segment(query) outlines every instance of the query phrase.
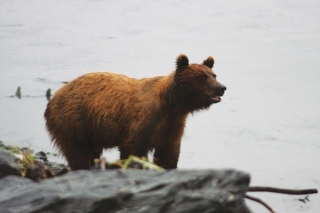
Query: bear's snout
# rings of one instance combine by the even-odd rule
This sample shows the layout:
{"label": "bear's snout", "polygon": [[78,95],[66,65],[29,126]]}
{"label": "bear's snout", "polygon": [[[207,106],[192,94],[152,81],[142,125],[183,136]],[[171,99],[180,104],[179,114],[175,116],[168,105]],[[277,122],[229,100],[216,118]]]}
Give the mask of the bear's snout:
{"label": "bear's snout", "polygon": [[227,89],[226,86],[222,85],[221,83],[218,89],[219,95],[219,96],[223,96],[226,89]]}

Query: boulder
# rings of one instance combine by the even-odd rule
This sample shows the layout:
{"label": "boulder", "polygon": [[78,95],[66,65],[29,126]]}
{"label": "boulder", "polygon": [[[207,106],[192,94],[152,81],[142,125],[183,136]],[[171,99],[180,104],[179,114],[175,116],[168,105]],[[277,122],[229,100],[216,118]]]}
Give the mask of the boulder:
{"label": "boulder", "polygon": [[240,171],[232,170],[179,170],[161,171],[135,170],[103,170],[79,171],[73,172],[57,177],[46,179],[40,182],[35,182],[25,178],[14,176],[6,176],[0,180],[0,213],[7,213],[29,212],[38,213],[69,212],[78,213],[82,212],[99,213],[129,213],[133,212],[146,213],[199,213],[203,212],[208,213],[251,213],[244,202],[244,196],[249,186],[250,178],[248,174]]}
{"label": "boulder", "polygon": [[0,178],[4,177],[8,175],[21,175],[21,169],[18,163],[18,158],[9,152],[1,148],[0,149]]}

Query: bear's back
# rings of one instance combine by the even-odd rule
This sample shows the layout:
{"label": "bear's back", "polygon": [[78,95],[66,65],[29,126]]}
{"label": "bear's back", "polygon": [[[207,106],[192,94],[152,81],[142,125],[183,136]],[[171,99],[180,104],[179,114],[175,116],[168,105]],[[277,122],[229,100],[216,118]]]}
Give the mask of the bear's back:
{"label": "bear's back", "polygon": [[101,143],[106,140],[111,142],[105,145],[105,148],[116,146],[116,142],[122,135],[129,134],[128,131],[133,131],[143,124],[154,126],[158,121],[161,113],[161,104],[160,97],[156,94],[158,89],[157,84],[164,77],[159,77],[138,79],[130,78],[124,75],[112,73],[98,73],[89,73],[79,77],[68,83],[55,93],[53,97],[48,104],[45,114],[47,121],[47,127],[53,136],[70,135],[69,132],[76,132],[79,136],[91,141],[92,140]]}

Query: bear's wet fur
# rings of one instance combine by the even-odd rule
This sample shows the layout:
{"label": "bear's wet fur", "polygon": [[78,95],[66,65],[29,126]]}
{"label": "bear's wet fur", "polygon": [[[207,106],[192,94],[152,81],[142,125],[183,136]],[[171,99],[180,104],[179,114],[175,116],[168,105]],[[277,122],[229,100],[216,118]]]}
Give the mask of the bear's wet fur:
{"label": "bear's wet fur", "polygon": [[57,91],[49,102],[45,111],[46,126],[54,144],[65,157],[72,170],[90,169],[93,164],[95,158],[100,158],[103,150],[115,147],[119,148],[121,160],[133,155],[141,157],[146,156],[150,151],[154,151],[154,162],[167,169],[177,168],[180,150],[180,145],[188,114],[200,110],[209,108],[211,104],[219,102],[226,88],[216,80],[216,76],[212,70],[214,59],[210,56],[201,64],[190,64],[186,55],[180,54],[176,61],[176,69],[169,75],[150,78],[135,79],[119,74],[104,72],[89,73],[72,80]]}

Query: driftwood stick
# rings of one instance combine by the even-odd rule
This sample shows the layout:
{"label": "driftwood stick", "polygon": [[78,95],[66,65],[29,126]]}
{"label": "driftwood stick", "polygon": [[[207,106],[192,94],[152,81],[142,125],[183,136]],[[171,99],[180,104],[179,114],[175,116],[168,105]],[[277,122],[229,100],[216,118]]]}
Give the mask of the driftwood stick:
{"label": "driftwood stick", "polygon": [[[318,190],[316,189],[305,189],[299,190],[287,189],[271,187],[263,187],[257,186],[253,186],[248,188],[247,192],[266,192],[279,193],[293,195],[298,195],[313,194],[318,193]],[[267,204],[260,199],[246,194],[245,197],[246,198],[257,202],[261,204],[267,208],[271,213],[275,213],[275,211]]]}
{"label": "driftwood stick", "polygon": [[250,196],[246,194],[244,197],[251,200],[255,201],[261,204],[267,208],[271,213],[276,213],[269,205],[260,199],[255,197]]}
{"label": "driftwood stick", "polygon": [[253,187],[249,187],[248,192],[269,192],[278,193],[294,195],[301,195],[310,194],[314,194],[318,193],[318,190],[316,189],[305,189],[299,190],[287,189],[271,187],[265,187],[255,186],[251,186]]}

